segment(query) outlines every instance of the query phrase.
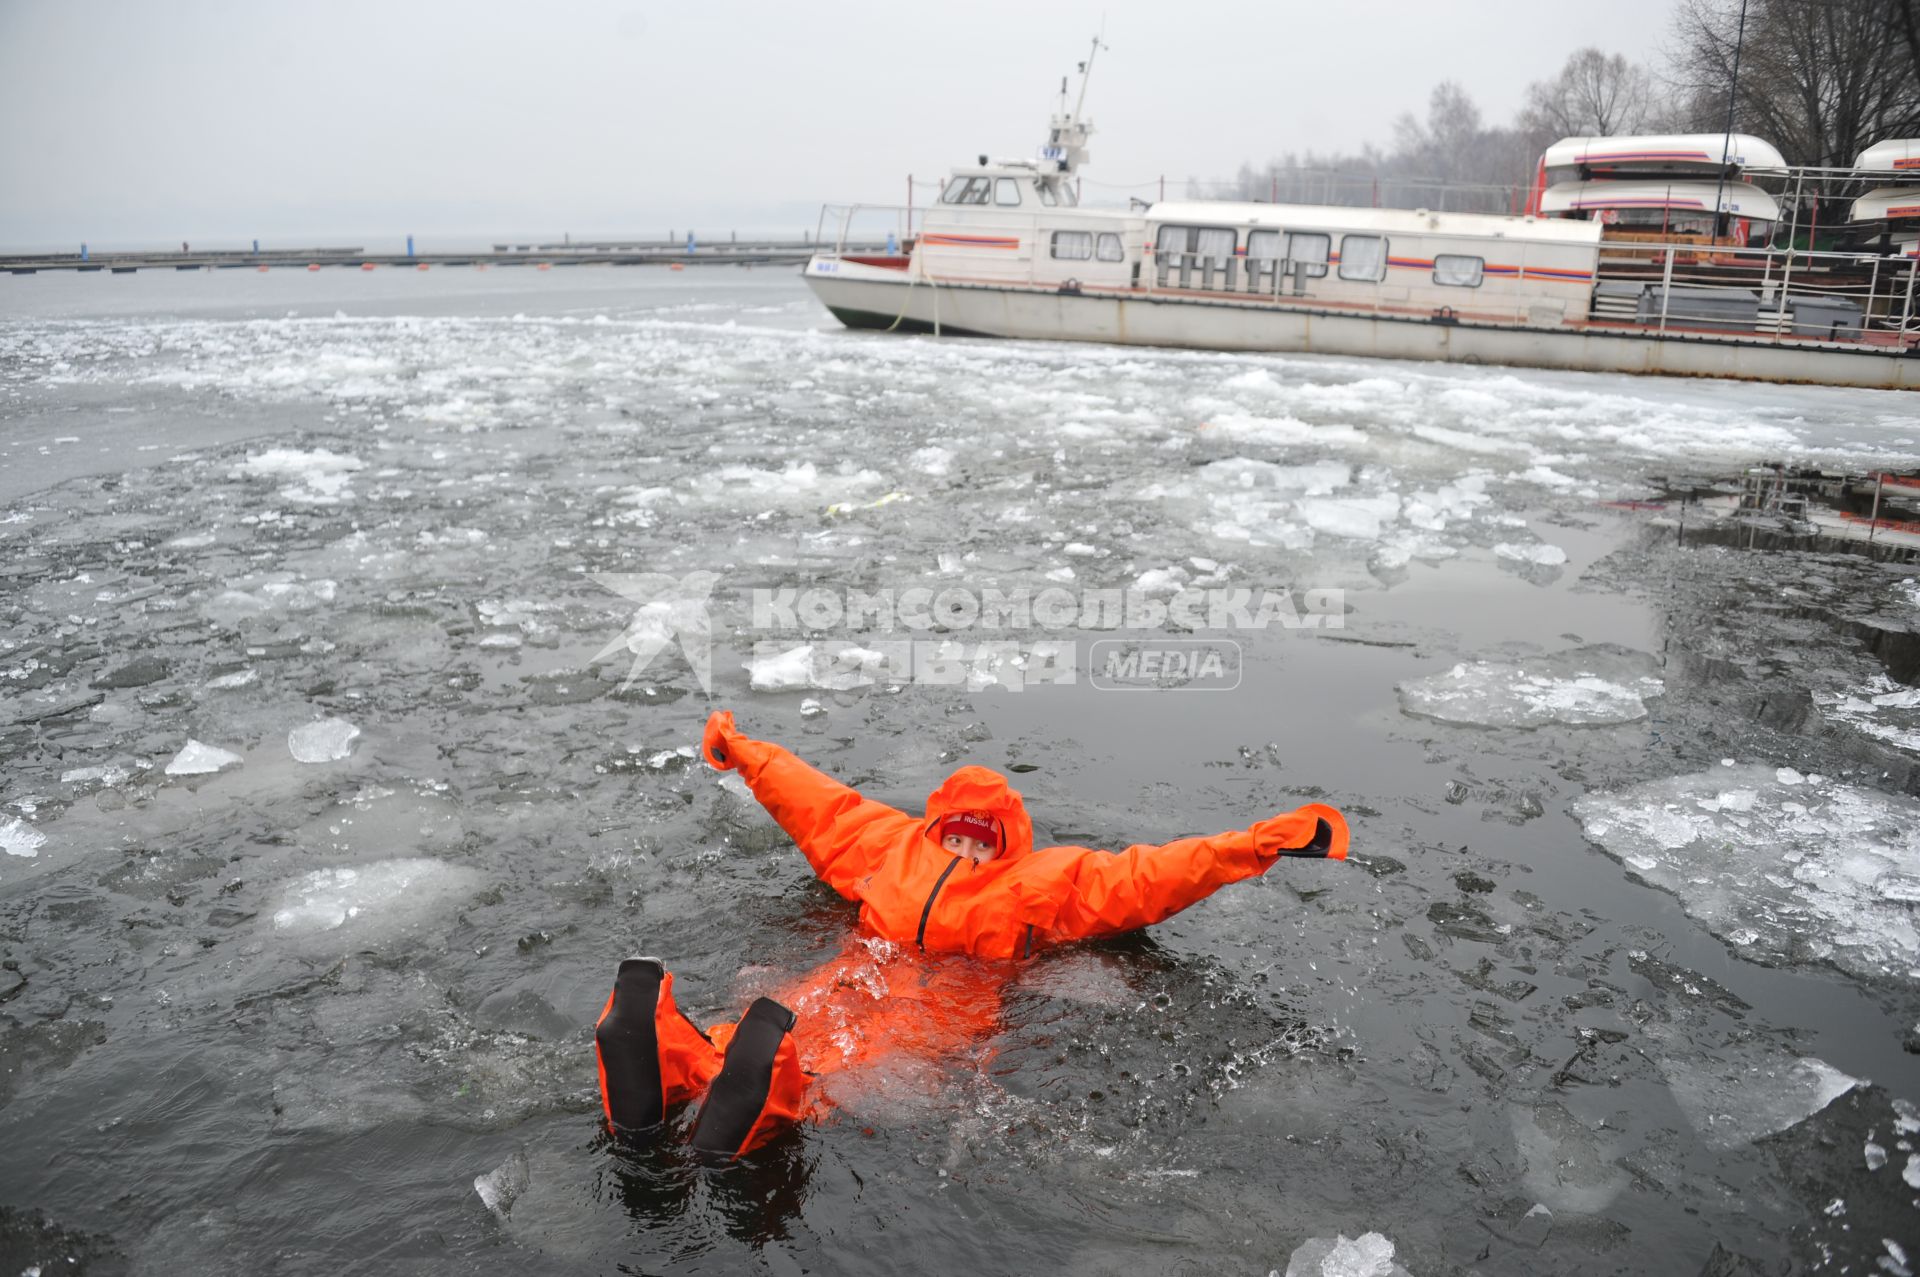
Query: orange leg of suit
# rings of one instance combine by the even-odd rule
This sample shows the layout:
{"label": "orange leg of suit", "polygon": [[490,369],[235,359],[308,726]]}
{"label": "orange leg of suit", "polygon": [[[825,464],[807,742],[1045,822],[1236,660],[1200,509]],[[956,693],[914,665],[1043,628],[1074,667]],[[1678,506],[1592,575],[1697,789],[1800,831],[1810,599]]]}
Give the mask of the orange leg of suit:
{"label": "orange leg of suit", "polygon": [[656,1127],[673,1104],[706,1096],[690,1139],[695,1148],[728,1156],[748,1153],[803,1116],[820,1116],[827,1104],[816,1092],[809,1098],[810,1079],[872,1064],[894,1053],[930,1060],[949,1059],[983,1043],[997,1026],[1006,971],[1003,966],[955,956],[909,962],[903,945],[871,939],[852,943],[840,956],[755,1003],[738,1023],[714,1026],[702,1034],[679,1009],[672,995],[673,976],[652,959],[627,959],[596,1028],[596,1050],[606,1120],[617,1135]]}

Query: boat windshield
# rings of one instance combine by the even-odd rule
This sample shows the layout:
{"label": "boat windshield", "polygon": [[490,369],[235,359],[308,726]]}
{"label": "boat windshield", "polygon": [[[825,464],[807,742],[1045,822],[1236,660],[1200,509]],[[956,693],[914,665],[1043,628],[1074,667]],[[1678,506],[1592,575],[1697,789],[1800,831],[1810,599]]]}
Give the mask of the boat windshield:
{"label": "boat windshield", "polygon": [[948,204],[986,204],[989,200],[992,184],[989,178],[982,176],[977,177],[957,176],[949,181],[941,196],[941,202]]}

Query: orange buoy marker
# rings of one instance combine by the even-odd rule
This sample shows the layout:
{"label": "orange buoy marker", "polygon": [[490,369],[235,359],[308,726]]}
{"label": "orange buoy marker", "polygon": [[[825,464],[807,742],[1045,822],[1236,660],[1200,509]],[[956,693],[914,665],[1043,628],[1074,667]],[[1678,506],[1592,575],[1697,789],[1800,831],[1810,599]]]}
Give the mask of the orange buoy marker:
{"label": "orange buoy marker", "polygon": [[425,263],[419,263],[416,270],[425,271],[429,269],[429,264]]}
{"label": "orange buoy marker", "polygon": [[266,273],[270,268],[266,265],[261,265],[256,269],[261,273]]}
{"label": "orange buoy marker", "polygon": [[363,262],[360,267],[361,271],[371,271],[375,269],[375,263],[369,262]]}
{"label": "orange buoy marker", "polygon": [[679,263],[670,263],[668,268],[672,271],[683,271],[685,268],[683,263]]}
{"label": "orange buoy marker", "polygon": [[309,263],[306,269],[310,272],[318,272],[321,268],[319,263]]}
{"label": "orange buoy marker", "polygon": [[551,270],[551,263],[542,262],[537,265],[537,269],[543,271]]}

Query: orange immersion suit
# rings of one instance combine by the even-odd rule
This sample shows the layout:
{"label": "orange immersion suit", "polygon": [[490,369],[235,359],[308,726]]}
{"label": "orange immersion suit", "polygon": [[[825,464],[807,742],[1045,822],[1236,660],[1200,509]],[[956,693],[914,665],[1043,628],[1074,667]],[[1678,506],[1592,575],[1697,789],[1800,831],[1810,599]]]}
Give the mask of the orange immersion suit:
{"label": "orange immersion suit", "polygon": [[[963,766],[931,793],[923,816],[912,816],[870,799],[819,772],[779,746],[744,736],[726,711],[709,718],[703,744],[710,765],[740,773],[754,795],[792,838],[820,878],[859,907],[860,938],[837,958],[771,997],[758,999],[740,1022],[700,1033],[672,1002],[672,977],[652,958],[625,961],[595,1033],[607,1118],[617,1132],[654,1125],[668,1105],[712,1089],[691,1136],[695,1147],[732,1156],[747,1152],[804,1113],[806,1081],[889,1049],[938,1056],[984,1040],[996,1022],[1008,964],[1060,943],[1118,934],[1162,921],[1230,883],[1262,874],[1283,856],[1346,858],[1350,832],[1335,808],[1311,803],[1237,831],[1109,852],[1074,846],[1037,848],[1022,798],[1001,775],[980,766]],[[940,824],[955,813],[984,813],[998,829],[999,853],[982,864],[940,845]],[[928,963],[900,960],[923,954],[962,954],[981,961]]]}

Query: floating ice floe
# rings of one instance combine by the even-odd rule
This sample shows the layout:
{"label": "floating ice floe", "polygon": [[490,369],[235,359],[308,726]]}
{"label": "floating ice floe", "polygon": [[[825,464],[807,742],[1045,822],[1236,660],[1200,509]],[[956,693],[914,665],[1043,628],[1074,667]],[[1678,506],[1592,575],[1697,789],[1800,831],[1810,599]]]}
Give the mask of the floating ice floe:
{"label": "floating ice floe", "polygon": [[1500,543],[1493,546],[1495,555],[1501,559],[1526,565],[1542,567],[1557,567],[1568,563],[1568,556],[1565,550],[1552,544],[1536,542],[1532,543]]}
{"label": "floating ice floe", "polygon": [[40,848],[46,843],[46,836],[21,819],[14,817],[0,823],[0,851],[8,855],[25,858],[37,857]]}
{"label": "floating ice floe", "polygon": [[1920,929],[1916,928],[1916,904],[1920,904],[1920,802],[1786,770],[1750,765],[1715,769],[1580,798],[1573,809],[1588,838],[1649,883],[1675,894],[1687,912],[1741,954],[1763,962],[1827,961],[1858,976],[1920,979]]}
{"label": "floating ice floe", "polygon": [[531,1176],[528,1158],[523,1150],[515,1150],[497,1169],[474,1178],[473,1185],[486,1209],[502,1220],[506,1219],[514,1203],[530,1184]]}
{"label": "floating ice floe", "polygon": [[209,680],[205,687],[210,690],[233,690],[257,684],[259,677],[257,670],[249,668],[218,676]]}
{"label": "floating ice floe", "polygon": [[1664,694],[1663,681],[1643,672],[1651,663],[1648,658],[1626,650],[1596,647],[1561,653],[1526,664],[1479,661],[1458,663],[1447,672],[1400,684],[1398,691],[1403,711],[1412,715],[1477,726],[1533,728],[1548,724],[1603,725],[1633,722],[1647,717],[1646,701]]}
{"label": "floating ice floe", "polygon": [[253,617],[316,611],[332,603],[336,599],[337,583],[329,578],[305,581],[269,581],[252,590],[230,589],[220,591],[204,604],[202,610],[211,619],[224,624],[236,624]]}
{"label": "floating ice floe", "polygon": [[1920,753],[1920,689],[1898,684],[1884,674],[1879,674],[1864,688],[1848,693],[1814,692],[1813,701],[1827,718],[1844,723],[1872,738],[1906,751]]}
{"label": "floating ice floe", "polygon": [[1721,1149],[1737,1148],[1792,1127],[1817,1113],[1862,1082],[1813,1057],[1795,1057],[1757,1042],[1725,1042],[1708,1055],[1678,1035],[1655,1028],[1647,1033],[1655,1062],[1667,1080],[1676,1103],[1708,1146]]}
{"label": "floating ice floe", "polygon": [[106,764],[95,766],[71,769],[62,772],[60,778],[62,784],[83,788],[112,788],[120,785],[132,778],[134,772],[132,767],[120,764]]}
{"label": "floating ice floe", "polygon": [[210,774],[243,763],[242,756],[190,738],[187,743],[165,767],[165,774],[174,776]]}
{"label": "floating ice floe", "polygon": [[271,916],[274,931],[292,934],[309,934],[335,930],[363,920],[370,926],[405,927],[471,891],[480,882],[476,871],[430,858],[403,858],[354,866],[317,869],[290,882],[282,893],[281,907]]}
{"label": "floating ice floe", "polygon": [[1516,1151],[1524,1163],[1520,1180],[1526,1191],[1551,1210],[1595,1215],[1605,1210],[1628,1185],[1630,1176],[1617,1165],[1618,1144],[1585,1124],[1559,1103],[1545,1103],[1531,1106],[1515,1106],[1510,1113]]}
{"label": "floating ice floe", "polygon": [[322,449],[311,451],[277,448],[252,456],[233,469],[234,477],[264,477],[289,481],[280,494],[289,500],[306,504],[336,504],[353,496],[348,484],[352,473],[363,468],[364,463],[355,457]]}
{"label": "floating ice floe", "polygon": [[1407,1270],[1394,1261],[1395,1245],[1378,1232],[1369,1232],[1354,1240],[1337,1233],[1336,1238],[1311,1238],[1295,1250],[1290,1258],[1284,1277],[1411,1277]]}
{"label": "floating ice floe", "polygon": [[475,604],[476,611],[482,624],[500,629],[517,629],[529,636],[553,633],[556,627],[548,617],[560,610],[557,605],[517,599],[511,600],[487,599]]}
{"label": "floating ice floe", "polygon": [[765,656],[758,656],[748,665],[751,689],[758,691],[782,691],[813,686],[814,648],[810,645],[803,645],[784,652]]}
{"label": "floating ice floe", "polygon": [[328,718],[300,726],[290,731],[287,740],[289,750],[295,760],[304,763],[322,763],[344,759],[351,754],[354,742],[361,734],[359,728],[343,719]]}

